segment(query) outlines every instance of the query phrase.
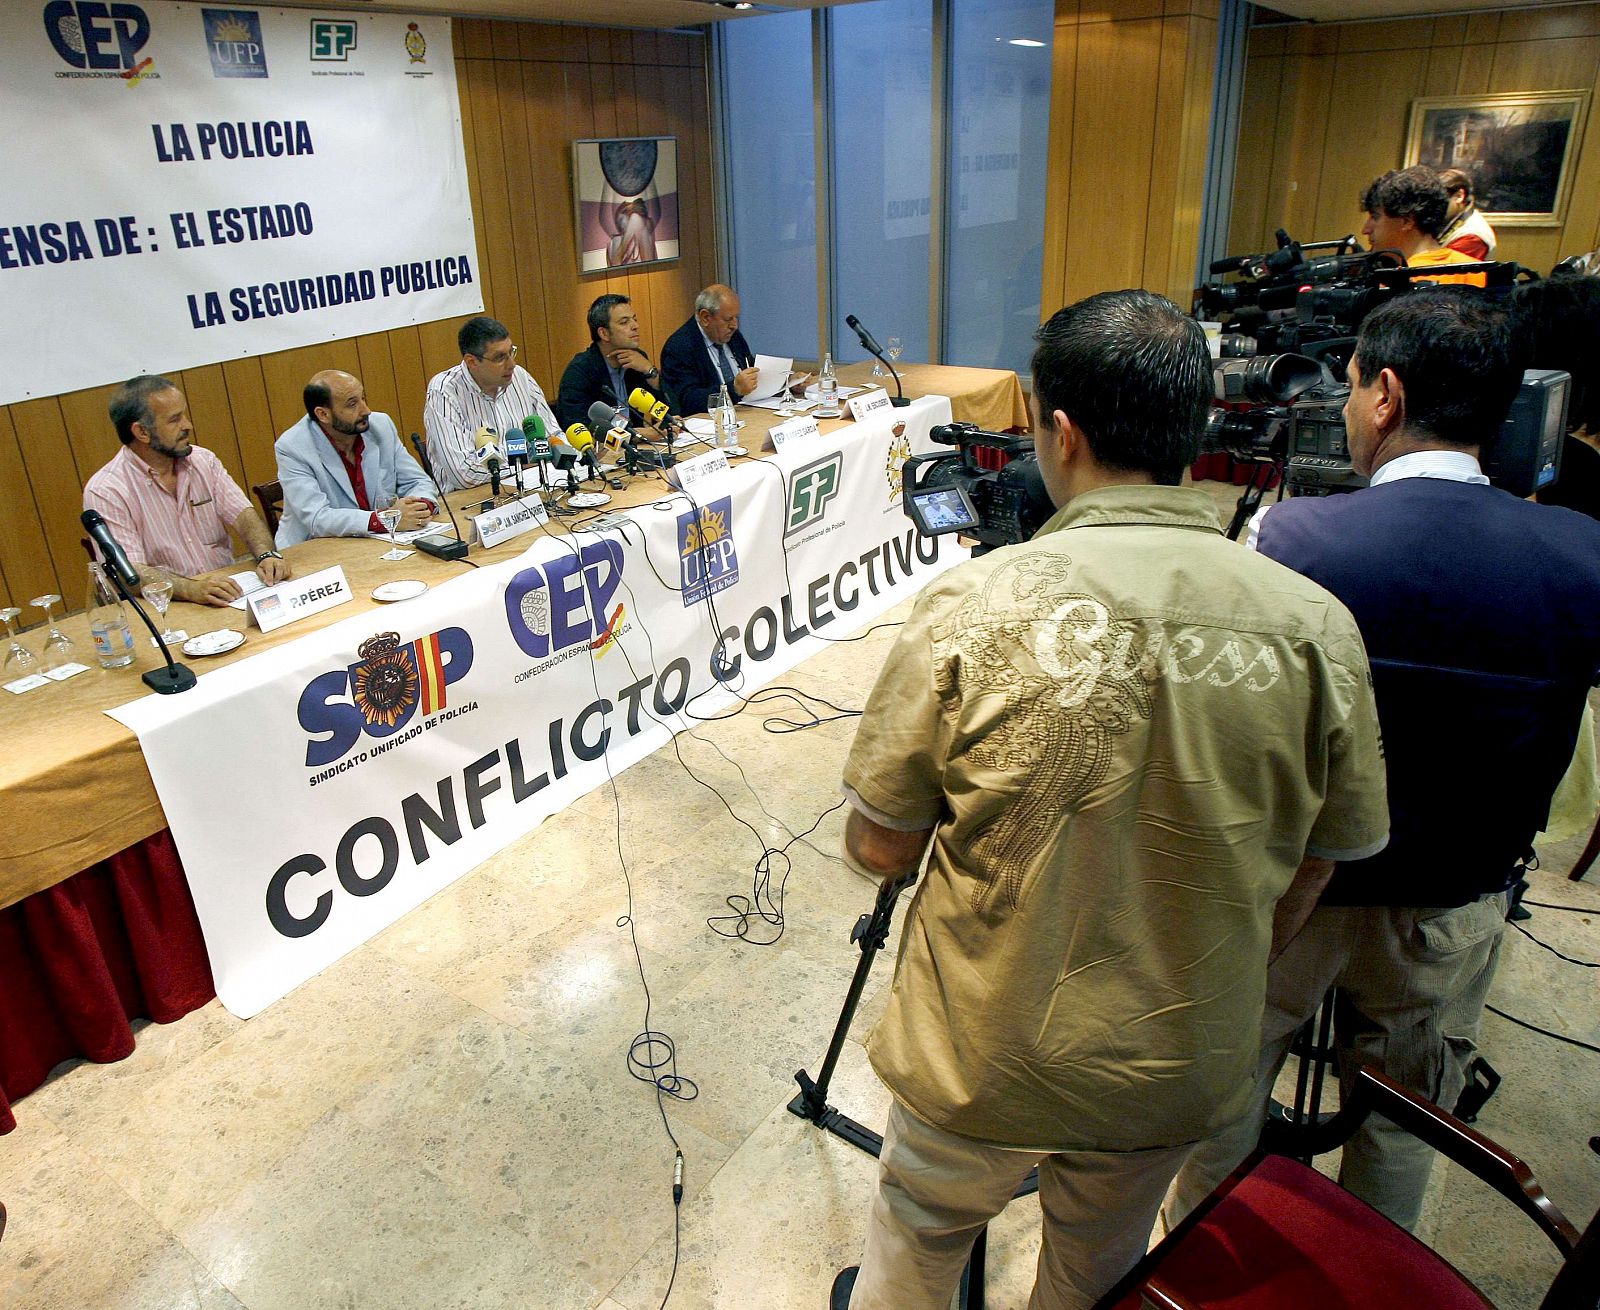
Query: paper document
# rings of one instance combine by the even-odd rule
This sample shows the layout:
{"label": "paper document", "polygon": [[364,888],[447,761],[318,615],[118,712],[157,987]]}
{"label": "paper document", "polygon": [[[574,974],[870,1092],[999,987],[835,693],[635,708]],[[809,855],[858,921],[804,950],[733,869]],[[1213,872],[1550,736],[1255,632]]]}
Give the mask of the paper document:
{"label": "paper document", "polygon": [[[837,398],[842,400],[868,389],[864,387],[854,387],[839,385],[837,391]],[[815,401],[820,401],[821,395],[818,385],[814,383],[807,387],[805,395],[808,400]]]}
{"label": "paper document", "polygon": [[751,403],[775,396],[781,392],[793,366],[793,358],[775,357],[757,354],[753,362],[758,371],[758,380],[753,390],[740,399],[740,403]]}
{"label": "paper document", "polygon": [[[404,531],[396,531],[393,535],[393,542],[400,544],[408,544],[424,536],[428,536],[445,528],[446,524],[439,521],[431,521],[422,527],[414,530]],[[390,541],[390,534],[380,532],[367,534],[376,540]]]}
{"label": "paper document", "polygon": [[256,572],[242,572],[229,575],[240,586],[241,596],[228,603],[230,607],[243,611],[248,607],[245,597],[254,592],[262,589],[266,586]]}

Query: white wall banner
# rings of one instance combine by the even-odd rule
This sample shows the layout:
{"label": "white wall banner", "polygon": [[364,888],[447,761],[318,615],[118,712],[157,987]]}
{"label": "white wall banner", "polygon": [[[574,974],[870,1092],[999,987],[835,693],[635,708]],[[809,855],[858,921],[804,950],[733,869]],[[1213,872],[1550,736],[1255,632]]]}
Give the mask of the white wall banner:
{"label": "white wall banner", "polygon": [[714,713],[864,624],[966,556],[952,538],[920,538],[900,507],[900,467],[912,450],[930,451],[929,427],[951,421],[948,401],[935,396],[736,468],[689,493],[675,493],[567,536],[538,535],[522,557],[453,579],[411,602],[362,614],[206,676],[183,696],[151,696],[113,712],[137,733],[193,891],[220,999],[233,1014],[249,1018],[581,795],[637,762],[698,717]]}
{"label": "white wall banner", "polygon": [[147,372],[165,372],[475,312],[482,309],[448,18],[121,0],[14,0],[0,7],[0,242],[0,404],[79,389]]}

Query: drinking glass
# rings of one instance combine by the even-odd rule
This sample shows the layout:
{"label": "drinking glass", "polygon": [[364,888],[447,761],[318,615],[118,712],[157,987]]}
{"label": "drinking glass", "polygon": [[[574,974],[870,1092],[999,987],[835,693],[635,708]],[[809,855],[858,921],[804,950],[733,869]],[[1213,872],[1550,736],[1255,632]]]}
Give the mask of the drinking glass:
{"label": "drinking glass", "polygon": [[399,501],[395,499],[383,504],[375,511],[389,538],[391,549],[397,548],[395,533],[401,518],[402,510]]}
{"label": "drinking glass", "polygon": [[44,620],[49,626],[45,644],[41,653],[42,666],[46,671],[60,668],[75,661],[75,647],[73,641],[60,629],[54,608],[63,601],[60,595],[51,594],[34,598],[29,604],[44,609]]}
{"label": "drinking glass", "polygon": [[161,643],[166,644],[178,639],[178,635],[166,624],[165,616],[173,597],[174,585],[171,579],[162,575],[152,573],[147,576],[141,588],[142,594],[156,611],[163,624],[163,630],[160,636]]}
{"label": "drinking glass", "polygon": [[786,375],[784,386],[775,412],[778,416],[790,417],[795,414],[796,399],[794,395],[793,386],[797,373],[791,369]]}
{"label": "drinking glass", "polygon": [[0,675],[7,682],[16,679],[36,674],[40,671],[40,661],[18,638],[15,621],[21,613],[20,607],[0,608],[0,619],[4,622],[9,643],[5,653]]}
{"label": "drinking glass", "polygon": [[903,352],[903,346],[901,338],[891,335],[886,341],[886,353],[891,362],[898,361]]}

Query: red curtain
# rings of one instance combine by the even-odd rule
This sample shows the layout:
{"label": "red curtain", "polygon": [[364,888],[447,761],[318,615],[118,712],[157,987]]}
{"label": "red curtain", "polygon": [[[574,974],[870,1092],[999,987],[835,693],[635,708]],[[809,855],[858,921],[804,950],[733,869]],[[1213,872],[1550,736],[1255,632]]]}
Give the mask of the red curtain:
{"label": "red curtain", "polygon": [[170,833],[164,830],[117,855],[0,912],[0,1134],[16,1128],[9,1102],[37,1088],[57,1063],[77,1055],[99,1063],[125,1058],[135,1046],[130,1019],[146,1016],[160,1023],[172,1022],[209,1001],[216,994],[194,907]]}

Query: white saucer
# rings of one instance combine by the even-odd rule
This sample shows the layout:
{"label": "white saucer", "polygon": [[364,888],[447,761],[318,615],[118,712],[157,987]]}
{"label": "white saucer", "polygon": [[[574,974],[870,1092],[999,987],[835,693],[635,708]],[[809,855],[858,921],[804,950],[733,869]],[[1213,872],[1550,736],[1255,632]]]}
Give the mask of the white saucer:
{"label": "white saucer", "polygon": [[372,598],[381,602],[397,602],[416,597],[428,590],[428,584],[419,580],[395,580],[378,586],[371,593]]}
{"label": "white saucer", "polygon": [[567,497],[567,503],[572,507],[578,509],[587,509],[596,508],[609,503],[612,498],[608,493],[596,492],[580,492],[572,494]]}
{"label": "white saucer", "polygon": [[749,453],[745,447],[737,446],[719,447],[713,447],[717,450],[729,457],[745,456]]}
{"label": "white saucer", "polygon": [[245,641],[244,633],[231,629],[221,629],[194,637],[184,643],[182,649],[185,654],[194,657],[203,657],[219,655],[234,650]]}

